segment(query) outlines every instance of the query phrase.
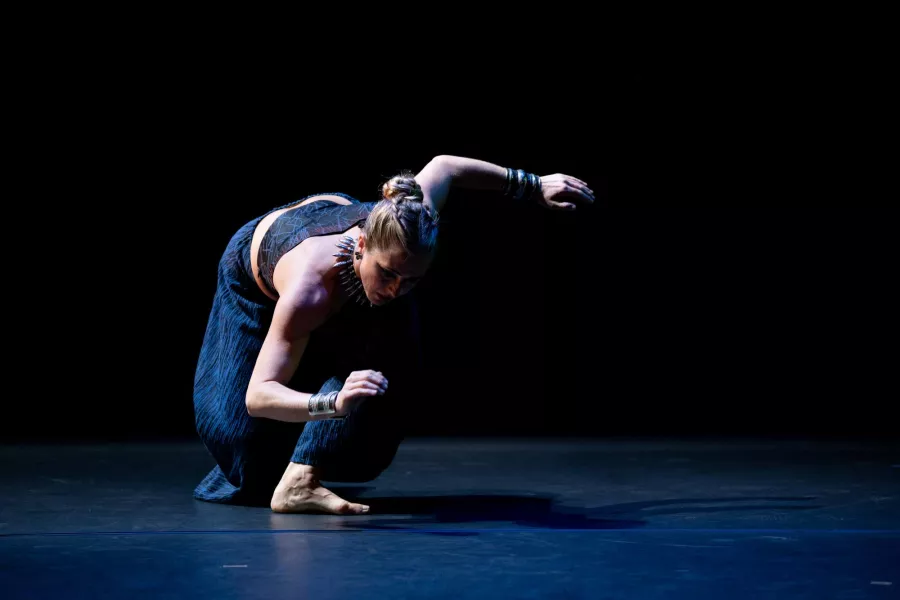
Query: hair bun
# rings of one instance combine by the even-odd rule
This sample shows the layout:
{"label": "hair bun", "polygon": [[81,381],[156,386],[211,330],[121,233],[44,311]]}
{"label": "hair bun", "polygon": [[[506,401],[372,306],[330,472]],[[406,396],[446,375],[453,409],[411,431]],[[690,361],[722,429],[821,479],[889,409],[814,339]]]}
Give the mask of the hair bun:
{"label": "hair bun", "polygon": [[411,172],[405,172],[393,177],[382,185],[382,190],[383,198],[392,202],[393,204],[398,205],[408,201],[413,202],[423,202],[424,195],[421,187],[415,179]]}

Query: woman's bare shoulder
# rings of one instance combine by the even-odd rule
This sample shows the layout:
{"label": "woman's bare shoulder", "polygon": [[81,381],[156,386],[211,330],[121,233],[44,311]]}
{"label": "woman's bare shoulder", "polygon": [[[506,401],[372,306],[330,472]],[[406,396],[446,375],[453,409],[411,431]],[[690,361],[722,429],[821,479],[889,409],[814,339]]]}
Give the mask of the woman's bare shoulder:
{"label": "woman's bare shoulder", "polygon": [[346,232],[311,237],[283,256],[276,269],[276,285],[281,292],[281,299],[288,296],[288,302],[315,312],[325,311],[326,316],[340,307],[335,254],[338,250],[337,241],[344,235],[356,235],[360,231],[358,226]]}
{"label": "woman's bare shoulder", "polygon": [[323,271],[321,261],[310,255],[315,253],[311,246],[300,252],[290,258],[281,273],[280,292],[276,305],[276,314],[273,318],[272,327],[278,326],[282,328],[286,336],[295,337],[307,334],[326,321],[332,310],[334,289],[327,272]]}

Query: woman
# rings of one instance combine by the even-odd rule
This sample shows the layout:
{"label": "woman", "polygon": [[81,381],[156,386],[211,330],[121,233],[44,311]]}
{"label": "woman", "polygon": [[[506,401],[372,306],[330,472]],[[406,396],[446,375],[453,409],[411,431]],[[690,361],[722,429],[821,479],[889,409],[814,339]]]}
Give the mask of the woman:
{"label": "woman", "polygon": [[276,512],[366,513],[370,507],[348,502],[323,487],[319,481],[372,481],[390,464],[403,437],[404,402],[412,396],[411,381],[421,363],[414,305],[407,294],[427,272],[435,252],[440,212],[452,187],[498,191],[523,202],[533,201],[549,209],[575,210],[575,202],[593,202],[593,194],[583,181],[561,174],[542,177],[467,157],[437,156],[416,175],[402,174],[384,184],[380,202],[361,202],[344,194],[320,194],[273,210],[247,223],[232,237],[220,261],[217,288],[195,375],[194,401],[197,431],[217,464],[194,491],[194,498],[212,502],[268,505]]}

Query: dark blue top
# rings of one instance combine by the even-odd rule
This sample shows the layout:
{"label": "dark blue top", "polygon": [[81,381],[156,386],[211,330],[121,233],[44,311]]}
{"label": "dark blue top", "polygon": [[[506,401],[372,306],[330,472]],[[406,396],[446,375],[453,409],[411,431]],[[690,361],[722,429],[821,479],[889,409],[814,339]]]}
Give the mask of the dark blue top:
{"label": "dark blue top", "polygon": [[344,232],[364,221],[378,202],[370,202],[364,203],[350,196],[340,193],[328,193],[327,195],[339,196],[353,202],[347,205],[339,204],[325,199],[284,211],[270,226],[261,242],[258,253],[258,264],[260,277],[265,285],[273,294],[277,295],[273,280],[274,270],[281,257],[309,237],[334,234]]}

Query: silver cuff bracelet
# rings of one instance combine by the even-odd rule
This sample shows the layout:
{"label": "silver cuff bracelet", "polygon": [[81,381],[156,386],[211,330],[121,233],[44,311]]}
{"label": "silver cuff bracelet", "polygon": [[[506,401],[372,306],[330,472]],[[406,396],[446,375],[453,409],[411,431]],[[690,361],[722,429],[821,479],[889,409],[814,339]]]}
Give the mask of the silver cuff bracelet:
{"label": "silver cuff bracelet", "polygon": [[339,392],[334,391],[325,394],[317,393],[310,396],[308,406],[310,416],[328,415],[336,414],[336,402]]}

